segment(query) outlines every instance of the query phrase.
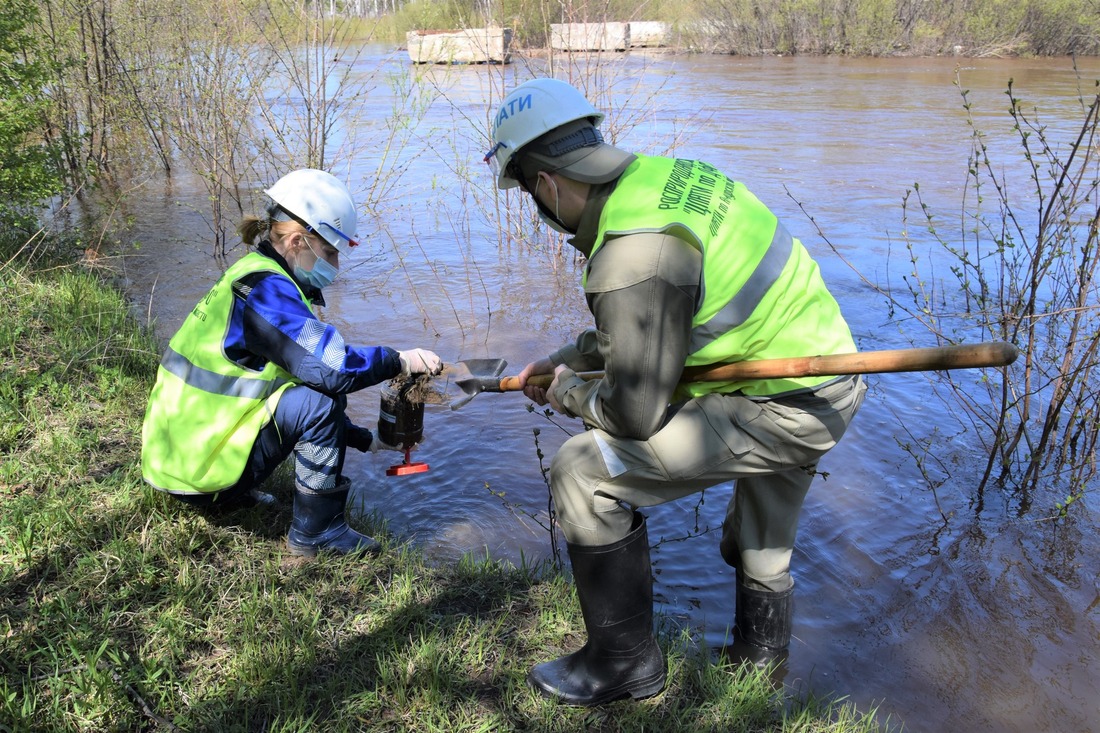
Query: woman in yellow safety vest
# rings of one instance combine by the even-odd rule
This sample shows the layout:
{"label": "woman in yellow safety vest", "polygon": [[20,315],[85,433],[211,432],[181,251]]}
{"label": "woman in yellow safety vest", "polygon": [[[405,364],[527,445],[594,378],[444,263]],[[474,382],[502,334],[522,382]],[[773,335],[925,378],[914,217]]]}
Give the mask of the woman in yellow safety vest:
{"label": "woman in yellow safety vest", "polygon": [[185,502],[213,508],[270,503],[275,499],[257,488],[292,453],[294,457],[295,483],[293,517],[287,541],[292,554],[314,556],[320,551],[339,553],[376,550],[378,542],[348,526],[344,513],[351,482],[341,474],[347,445],[363,451],[387,448],[366,429],[352,424],[346,414],[346,395],[402,374],[439,373],[442,367],[439,356],[423,348],[399,351],[386,346],[354,346],[346,343],[336,328],[317,319],[312,305],[325,305],[321,292],[337,275],[341,255],[348,256],[358,243],[355,205],[345,185],[326,171],[303,169],[287,173],[265,192],[272,200],[263,217],[247,217],[238,229],[245,243],[256,248],[231,266],[188,315],[171,340],[160,365],[143,424],[142,468],[145,481]]}

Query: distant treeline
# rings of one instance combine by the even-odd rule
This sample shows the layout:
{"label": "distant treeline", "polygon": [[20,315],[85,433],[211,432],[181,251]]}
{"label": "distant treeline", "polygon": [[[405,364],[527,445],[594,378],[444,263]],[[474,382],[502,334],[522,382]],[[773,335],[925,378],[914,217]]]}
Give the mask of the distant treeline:
{"label": "distant treeline", "polygon": [[[403,41],[405,30],[495,26],[512,27],[517,45],[530,48],[545,46],[550,23],[650,20],[669,22],[671,46],[693,51],[747,55],[784,54],[1009,56],[1014,55],[1097,55],[1100,51],[1100,9],[1094,0],[838,0],[654,0],[642,4],[636,0],[602,0],[598,3],[540,0],[500,0],[491,4],[481,0],[413,0],[384,15],[383,32],[390,40]],[[346,10],[353,11],[360,6],[353,0]]]}
{"label": "distant treeline", "polygon": [[[652,0],[605,0],[590,4],[568,0],[145,0],[8,0],[0,3],[0,225],[35,230],[39,204],[64,191],[83,192],[112,171],[124,181],[156,169],[167,174],[177,167],[197,172],[209,189],[217,252],[248,203],[249,181],[270,180],[277,165],[327,167],[354,154],[335,131],[365,99],[374,80],[352,80],[352,63],[368,42],[404,45],[407,30],[512,27],[514,49],[545,48],[551,23],[659,21],[669,24],[668,46],[679,51],[726,54],[959,55],[1097,55],[1100,51],[1100,18],[1096,0]],[[294,105],[271,104],[272,99],[298,100]],[[412,105],[396,115],[416,115]]]}

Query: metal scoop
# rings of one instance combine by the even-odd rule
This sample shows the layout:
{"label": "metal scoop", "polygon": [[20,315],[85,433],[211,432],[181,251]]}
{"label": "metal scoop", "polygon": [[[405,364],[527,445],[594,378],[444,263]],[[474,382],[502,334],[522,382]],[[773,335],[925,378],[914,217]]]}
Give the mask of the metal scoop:
{"label": "metal scoop", "polygon": [[472,359],[455,362],[455,366],[459,371],[459,377],[453,381],[466,395],[451,404],[451,410],[457,410],[482,392],[499,392],[506,391],[501,388],[501,376],[507,366],[507,361],[500,358],[485,358],[481,359]]}

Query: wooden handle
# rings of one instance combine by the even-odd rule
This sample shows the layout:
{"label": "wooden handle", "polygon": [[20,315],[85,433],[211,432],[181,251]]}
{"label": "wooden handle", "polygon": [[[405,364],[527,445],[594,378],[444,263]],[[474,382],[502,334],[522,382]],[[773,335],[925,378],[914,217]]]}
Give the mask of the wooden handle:
{"label": "wooden handle", "polygon": [[[514,376],[511,376],[502,378],[499,385],[502,392],[511,391],[519,391],[521,389],[518,377]],[[547,387],[551,384],[553,378],[553,374],[544,374],[542,375],[536,375],[529,377],[528,384],[532,386]],[[602,375],[602,371],[598,374]]]}
{"label": "wooden handle", "polygon": [[981,344],[875,351],[846,354],[764,360],[686,368],[683,381],[731,381],[747,379],[769,379],[794,377],[946,370],[964,368],[1003,366],[1012,363],[1017,355],[1017,348],[1002,341]]}
{"label": "wooden handle", "polygon": [[[786,358],[690,367],[684,370],[682,381],[737,381],[749,379],[766,379],[916,371],[932,371],[968,368],[1004,366],[1012,363],[1017,355],[1017,347],[1005,342],[992,342],[982,344],[875,351],[847,354]],[[534,375],[528,379],[528,385],[548,387],[553,379],[553,374]],[[518,391],[520,387],[518,377],[503,377],[500,383],[500,391]],[[585,372],[577,375],[587,380],[602,378],[604,372]]]}

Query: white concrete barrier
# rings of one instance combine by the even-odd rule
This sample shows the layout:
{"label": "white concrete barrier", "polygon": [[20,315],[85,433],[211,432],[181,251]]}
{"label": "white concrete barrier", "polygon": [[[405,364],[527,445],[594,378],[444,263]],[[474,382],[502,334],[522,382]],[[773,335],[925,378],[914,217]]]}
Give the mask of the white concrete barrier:
{"label": "white concrete barrier", "polygon": [[650,48],[661,47],[667,44],[670,33],[670,24],[656,21],[630,21],[629,38],[630,46],[636,48],[648,47]]}
{"label": "white concrete barrier", "polygon": [[478,29],[446,30],[415,30],[407,32],[407,49],[411,62],[418,64],[428,63],[441,64],[494,63],[506,64],[511,62],[510,46],[512,37],[512,28],[482,28]]}
{"label": "white concrete barrier", "polygon": [[630,38],[631,28],[629,23],[615,22],[606,23],[583,23],[551,24],[551,48],[555,50],[578,51],[626,51],[630,46]]}

